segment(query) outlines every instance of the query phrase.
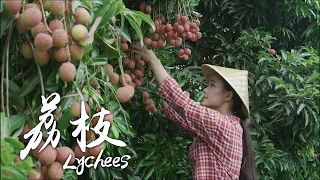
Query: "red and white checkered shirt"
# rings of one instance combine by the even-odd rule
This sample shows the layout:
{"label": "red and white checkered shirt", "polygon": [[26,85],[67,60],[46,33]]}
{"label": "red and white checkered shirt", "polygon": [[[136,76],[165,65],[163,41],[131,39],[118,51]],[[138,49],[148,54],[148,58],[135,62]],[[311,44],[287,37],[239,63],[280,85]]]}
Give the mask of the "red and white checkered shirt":
{"label": "red and white checkered shirt", "polygon": [[235,116],[226,116],[221,114],[213,109],[202,106],[198,103],[189,98],[188,92],[182,90],[177,83],[172,77],[168,76],[161,84],[158,90],[158,94],[167,102],[169,106],[163,110],[170,120],[179,125],[185,130],[196,136],[189,150],[189,161],[192,166],[192,177],[196,180],[211,180],[234,179],[239,179],[241,163],[242,163],[242,136],[243,130],[240,123],[240,119]]}

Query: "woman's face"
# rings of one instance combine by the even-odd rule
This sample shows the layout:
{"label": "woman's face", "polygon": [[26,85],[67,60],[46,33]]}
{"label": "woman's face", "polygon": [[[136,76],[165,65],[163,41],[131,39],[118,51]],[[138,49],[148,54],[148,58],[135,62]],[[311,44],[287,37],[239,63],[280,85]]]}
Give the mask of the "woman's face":
{"label": "woman's face", "polygon": [[214,73],[209,80],[208,85],[208,87],[204,89],[204,95],[202,105],[209,108],[218,109],[227,101],[230,100],[230,91],[225,91],[224,88],[224,83],[222,78],[219,74],[215,73]]}

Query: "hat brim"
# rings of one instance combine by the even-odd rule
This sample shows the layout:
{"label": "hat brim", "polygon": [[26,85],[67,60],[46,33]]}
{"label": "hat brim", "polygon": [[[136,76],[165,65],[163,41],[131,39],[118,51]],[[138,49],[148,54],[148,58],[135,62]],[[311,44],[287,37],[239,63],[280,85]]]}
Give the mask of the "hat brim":
{"label": "hat brim", "polygon": [[215,72],[217,73],[233,88],[240,98],[242,102],[243,106],[242,107],[242,112],[243,112],[245,117],[248,117],[250,115],[249,106],[249,105],[245,103],[245,101],[238,91],[236,87],[230,82],[229,81],[224,75],[224,73],[220,72],[218,67],[212,65],[206,64],[204,64],[200,67],[202,68],[202,72],[207,81],[209,81],[211,77]]}

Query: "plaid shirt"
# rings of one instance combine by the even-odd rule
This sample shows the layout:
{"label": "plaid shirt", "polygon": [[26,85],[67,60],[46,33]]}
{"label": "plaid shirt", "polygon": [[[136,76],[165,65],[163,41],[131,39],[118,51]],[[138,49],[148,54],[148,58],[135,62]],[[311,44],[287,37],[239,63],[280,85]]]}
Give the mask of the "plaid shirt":
{"label": "plaid shirt", "polygon": [[190,99],[188,92],[183,91],[172,77],[168,76],[161,84],[158,90],[158,94],[170,105],[167,108],[161,107],[170,120],[179,125],[185,130],[196,136],[189,150],[189,161],[192,166],[192,177],[196,180],[206,180],[239,179],[241,163],[242,163],[242,136],[243,130],[240,123],[240,119],[235,116],[226,116],[221,114],[213,109],[202,106],[197,102]]}

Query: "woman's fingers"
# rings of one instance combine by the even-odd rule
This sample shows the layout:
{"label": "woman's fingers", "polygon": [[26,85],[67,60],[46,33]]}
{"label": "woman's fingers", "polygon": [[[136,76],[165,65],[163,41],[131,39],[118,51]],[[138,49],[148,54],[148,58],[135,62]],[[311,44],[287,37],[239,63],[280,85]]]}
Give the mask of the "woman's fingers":
{"label": "woman's fingers", "polygon": [[140,51],[141,51],[145,48],[142,48],[138,45],[134,44],[136,45],[133,45],[134,48],[139,50]]}
{"label": "woman's fingers", "polygon": [[133,52],[139,55],[140,55],[141,51],[137,50],[134,49]]}

